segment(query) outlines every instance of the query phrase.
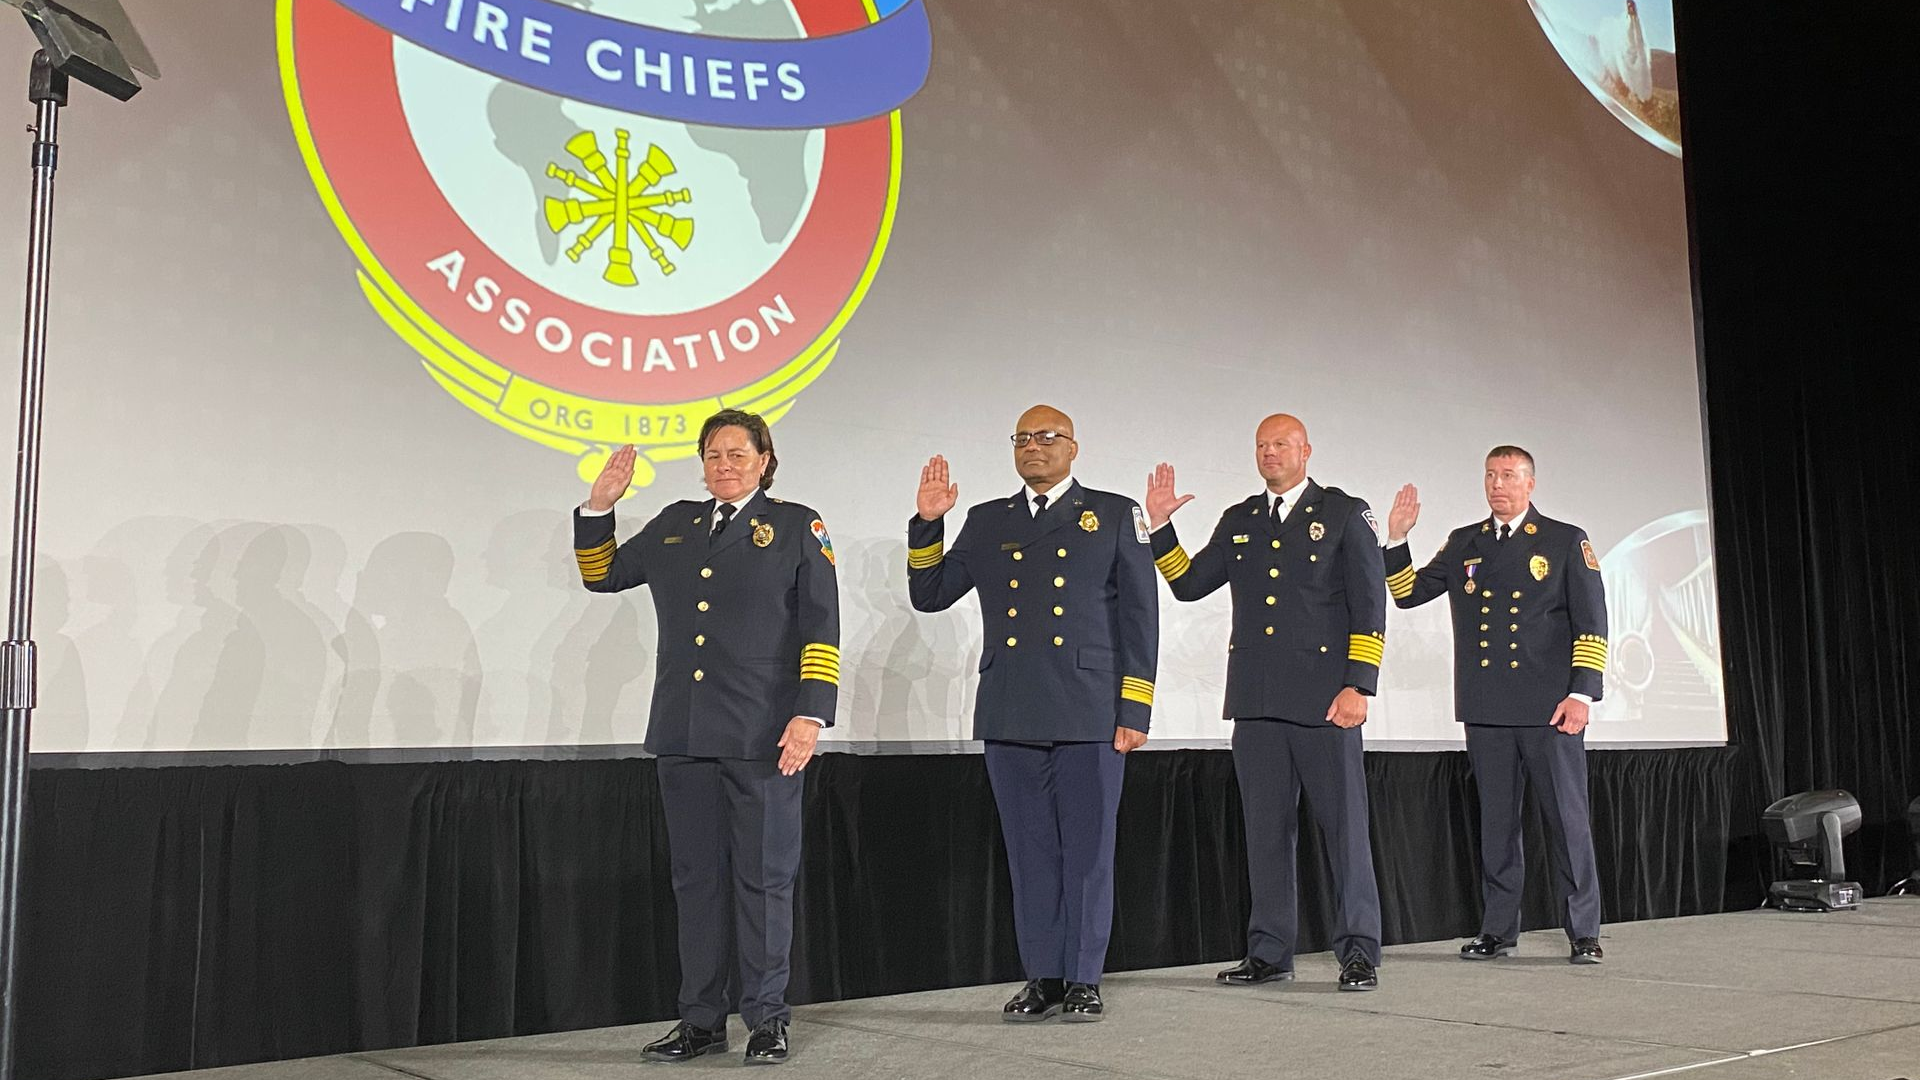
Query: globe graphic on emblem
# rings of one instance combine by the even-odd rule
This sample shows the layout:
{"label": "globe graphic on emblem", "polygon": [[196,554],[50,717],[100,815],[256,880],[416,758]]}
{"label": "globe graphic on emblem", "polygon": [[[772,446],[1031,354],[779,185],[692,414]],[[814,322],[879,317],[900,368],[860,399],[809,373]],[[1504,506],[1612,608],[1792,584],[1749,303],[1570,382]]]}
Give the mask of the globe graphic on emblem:
{"label": "globe graphic on emblem", "polygon": [[[735,296],[775,265],[799,232],[820,178],[825,132],[729,129],[639,116],[551,95],[456,63],[395,37],[394,68],[402,110],[424,165],[451,208],[493,254],[542,288],[610,313],[644,317],[696,311]],[[801,22],[787,0],[595,0],[574,5],[610,18],[670,30],[733,38],[792,39],[803,36]],[[622,281],[609,280],[609,238],[591,235],[592,214],[568,222],[564,205],[594,200],[554,174],[561,169],[592,180],[578,153],[584,147],[605,156],[605,169],[614,169],[620,132],[627,132],[628,174],[650,167],[660,178],[633,180],[633,195],[651,197],[656,226],[634,230],[630,275]],[[631,81],[634,60],[625,58],[621,73]]]}
{"label": "globe graphic on emblem", "polygon": [[1529,0],[1529,5],[1546,36],[1569,70],[1616,119],[1650,144],[1676,157],[1681,155],[1676,55],[1671,0]]}

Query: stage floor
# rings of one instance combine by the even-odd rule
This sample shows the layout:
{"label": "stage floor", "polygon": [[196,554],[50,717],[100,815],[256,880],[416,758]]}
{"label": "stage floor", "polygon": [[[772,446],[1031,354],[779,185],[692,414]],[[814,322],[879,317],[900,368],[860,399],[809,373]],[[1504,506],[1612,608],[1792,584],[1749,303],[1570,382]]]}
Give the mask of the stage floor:
{"label": "stage floor", "polygon": [[[1456,959],[1457,940],[1389,948],[1377,992],[1339,993],[1328,953],[1299,958],[1300,981],[1242,989],[1217,987],[1210,976],[1221,964],[1110,975],[1103,987],[1109,1016],[1100,1024],[1005,1025],[997,1011],[1015,986],[995,985],[808,1006],[796,1009],[790,1062],[765,1075],[791,1078],[1184,1077],[1312,1078],[1377,1077],[1440,1080],[1493,1077],[1624,1080],[1676,1075],[1703,1080],[1800,1077],[1833,1080],[1920,1078],[1920,899],[1890,898],[1844,914],[1794,915],[1766,911],[1622,924],[1605,929],[1606,965],[1571,967],[1564,937],[1556,932],[1528,933],[1515,957],[1478,964]],[[736,1018],[729,1052],[679,1066],[643,1064],[639,1048],[671,1026],[666,1023],[174,1074],[204,1080],[579,1080],[740,1068],[745,1034]]]}

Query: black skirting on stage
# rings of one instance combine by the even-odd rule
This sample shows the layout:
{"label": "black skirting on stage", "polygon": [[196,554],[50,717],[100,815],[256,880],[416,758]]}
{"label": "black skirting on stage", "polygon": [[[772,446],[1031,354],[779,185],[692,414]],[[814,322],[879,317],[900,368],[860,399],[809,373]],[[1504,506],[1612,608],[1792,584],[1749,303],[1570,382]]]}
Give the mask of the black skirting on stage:
{"label": "black skirting on stage", "polygon": [[[633,760],[270,765],[36,770],[32,778],[22,931],[19,1075],[29,1080],[102,1077],[671,1018],[676,997],[675,918],[654,762]],[[804,857],[797,893],[791,1000],[796,1003],[1020,979],[1005,858],[984,764],[979,754],[875,756],[822,755],[807,771]],[[1109,971],[1237,959],[1244,949],[1248,904],[1239,795],[1227,750],[1144,752],[1130,757],[1119,822],[1115,923]],[[1732,907],[1759,901],[1759,866],[1729,867],[1729,838],[1753,820],[1736,817],[1738,749],[1591,752],[1593,818],[1608,922],[1720,910],[1733,871]],[[1366,760],[1386,943],[1471,935],[1478,922],[1477,807],[1464,752],[1368,753]],[[1302,822],[1301,952],[1329,948],[1333,900],[1317,829]],[[1555,925],[1538,814],[1529,812],[1528,927]]]}

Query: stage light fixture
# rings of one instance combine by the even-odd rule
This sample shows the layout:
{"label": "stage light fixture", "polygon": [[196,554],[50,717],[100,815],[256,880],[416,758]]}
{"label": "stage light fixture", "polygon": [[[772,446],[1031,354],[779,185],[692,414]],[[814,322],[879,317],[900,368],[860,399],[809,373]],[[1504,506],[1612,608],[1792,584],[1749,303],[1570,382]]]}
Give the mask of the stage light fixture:
{"label": "stage light fixture", "polygon": [[1763,830],[1773,847],[1775,873],[1779,876],[1769,887],[1768,903],[1783,910],[1823,912],[1857,907],[1864,893],[1859,883],[1847,881],[1841,838],[1858,830],[1863,816],[1858,801],[1844,790],[1809,791],[1775,801],[1762,813]]}
{"label": "stage light fixture", "polygon": [[1910,831],[1913,847],[1914,868],[1908,876],[1892,888],[1889,895],[1899,895],[1920,896],[1920,798],[1915,798],[1909,805],[1906,811],[1906,820]]}

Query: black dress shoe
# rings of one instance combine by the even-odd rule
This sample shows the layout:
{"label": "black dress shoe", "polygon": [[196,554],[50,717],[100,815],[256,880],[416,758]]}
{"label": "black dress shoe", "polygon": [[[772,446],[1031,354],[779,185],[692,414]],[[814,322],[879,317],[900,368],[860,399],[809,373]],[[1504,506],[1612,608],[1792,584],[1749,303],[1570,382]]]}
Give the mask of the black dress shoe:
{"label": "black dress shoe", "polygon": [[744,1060],[747,1065],[784,1063],[788,1056],[788,1022],[777,1018],[764,1021],[754,1028],[748,1040]]}
{"label": "black dress shoe", "polygon": [[1217,972],[1216,981],[1223,984],[1249,986],[1274,981],[1292,981],[1296,974],[1291,968],[1284,968],[1249,956],[1233,967]]}
{"label": "black dress shoe", "polygon": [[1481,934],[1460,948],[1460,958],[1468,960],[1488,960],[1506,956],[1512,952],[1518,943],[1510,941],[1503,941],[1493,935]]}
{"label": "black dress shoe", "polygon": [[1376,966],[1364,957],[1357,956],[1346,961],[1339,976],[1338,988],[1342,991],[1368,991],[1377,989],[1378,985]]}
{"label": "black dress shoe", "polygon": [[1062,1010],[1062,1020],[1068,1022],[1094,1022],[1103,1019],[1103,1004],[1097,984],[1068,983]]}
{"label": "black dress shoe", "polygon": [[1602,948],[1597,938],[1587,937],[1574,940],[1571,949],[1570,964],[1590,964],[1595,965],[1603,963],[1604,955]]}
{"label": "black dress shoe", "polygon": [[642,1051],[645,1058],[652,1061],[669,1063],[688,1061],[709,1053],[724,1052],[727,1048],[727,1038],[724,1027],[718,1031],[709,1031],[682,1020],[664,1037],[645,1046]]}
{"label": "black dress shoe", "polygon": [[1003,1007],[1003,1020],[1010,1022],[1040,1022],[1052,1017],[1060,1012],[1067,993],[1064,981],[1056,978],[1032,979]]}

